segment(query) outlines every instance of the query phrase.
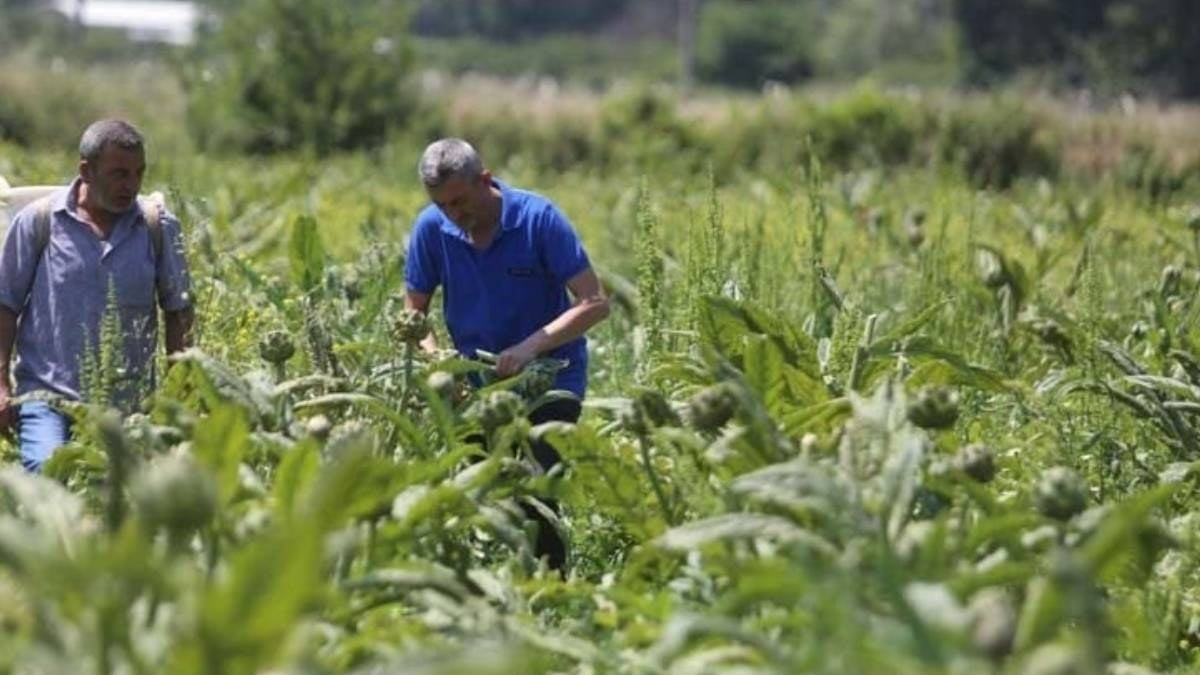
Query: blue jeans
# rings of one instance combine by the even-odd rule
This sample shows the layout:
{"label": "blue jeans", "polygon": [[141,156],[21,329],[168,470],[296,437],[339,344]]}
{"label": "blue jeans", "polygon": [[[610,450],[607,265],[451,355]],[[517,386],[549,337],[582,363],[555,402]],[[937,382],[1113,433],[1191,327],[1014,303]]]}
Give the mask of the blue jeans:
{"label": "blue jeans", "polygon": [[57,448],[63,445],[69,440],[72,426],[69,418],[43,401],[30,401],[20,405],[18,416],[18,435],[21,464],[30,472],[40,473],[42,467]]}

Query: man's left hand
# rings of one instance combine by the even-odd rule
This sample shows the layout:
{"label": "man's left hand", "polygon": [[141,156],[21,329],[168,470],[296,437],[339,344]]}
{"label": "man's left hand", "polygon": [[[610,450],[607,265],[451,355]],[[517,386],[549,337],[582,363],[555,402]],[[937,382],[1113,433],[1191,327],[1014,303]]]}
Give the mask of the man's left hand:
{"label": "man's left hand", "polygon": [[498,356],[495,368],[498,375],[502,377],[509,377],[517,374],[538,355],[537,350],[523,342],[501,352]]}

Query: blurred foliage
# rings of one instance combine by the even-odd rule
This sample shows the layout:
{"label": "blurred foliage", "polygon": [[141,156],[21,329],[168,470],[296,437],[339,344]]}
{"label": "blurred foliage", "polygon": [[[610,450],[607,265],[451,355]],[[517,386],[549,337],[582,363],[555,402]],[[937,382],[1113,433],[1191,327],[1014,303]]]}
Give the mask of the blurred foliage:
{"label": "blurred foliage", "polygon": [[3,60],[0,71],[0,140],[28,147],[52,148],[73,153],[81,134],[88,124],[99,118],[113,116],[135,120],[150,139],[151,153],[185,151],[191,147],[189,139],[181,131],[183,116],[183,96],[178,83],[169,67],[145,62],[116,66],[101,64],[84,66],[72,65],[62,58],[46,59],[35,51],[27,50]]}
{"label": "blurred foliage", "polygon": [[782,1],[713,0],[703,4],[699,19],[697,42],[697,73],[703,78],[720,84],[757,88],[767,81],[794,83],[808,78],[815,72],[813,47],[816,37],[816,9],[813,3]]}
{"label": "blurred foliage", "polygon": [[614,72],[634,73],[648,81],[669,81],[677,75],[678,66],[672,45],[656,40],[642,40],[635,42],[616,41],[604,36],[572,33],[540,36],[502,44],[495,41],[477,37],[445,38],[420,38],[415,41],[416,55],[422,67],[445,72],[452,75],[483,74],[505,77],[543,77],[561,81],[582,82],[601,90],[612,80]]}
{"label": "blurred foliage", "polygon": [[318,0],[254,0],[226,8],[215,32],[201,40],[196,56],[184,66],[184,81],[189,103],[188,115],[195,139],[205,148],[262,152],[307,148],[321,154],[336,150],[366,147],[381,142],[390,132],[407,128],[420,108],[420,97],[410,76],[414,64],[406,27],[408,16],[400,2],[329,3]]}
{"label": "blurred foliage", "polygon": [[557,32],[584,32],[617,15],[629,4],[627,0],[578,0],[548,3],[537,0],[426,0],[419,3],[413,17],[412,27],[421,35],[450,37],[465,36],[478,36],[498,40],[511,40]]}
{"label": "blurred foliage", "polygon": [[942,123],[942,131],[937,140],[937,155],[939,159],[956,164],[975,183],[982,186],[1007,187],[1023,176],[1053,176],[1058,168],[1058,155],[1050,127],[1019,102],[1010,98],[992,97],[959,107],[952,113],[946,115]]}
{"label": "blurred foliage", "polygon": [[1191,0],[1060,0],[1052,3],[1039,0],[1017,0],[1001,4],[983,0],[955,0],[955,16],[967,57],[965,75],[972,82],[991,82],[1022,70],[1039,69],[1069,85],[1116,89],[1129,88],[1185,97],[1200,96],[1200,5]]}

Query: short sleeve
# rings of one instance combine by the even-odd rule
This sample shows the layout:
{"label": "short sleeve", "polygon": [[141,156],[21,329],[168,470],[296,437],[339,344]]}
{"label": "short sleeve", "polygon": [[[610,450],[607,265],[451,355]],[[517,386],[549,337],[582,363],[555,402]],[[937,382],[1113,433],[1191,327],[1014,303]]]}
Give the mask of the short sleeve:
{"label": "short sleeve", "polygon": [[556,281],[564,284],[579,273],[590,267],[590,261],[576,232],[565,216],[558,209],[551,205],[545,211],[540,230],[541,242],[544,263]]}
{"label": "short sleeve", "polygon": [[37,216],[36,207],[32,206],[22,210],[13,219],[0,247],[0,304],[18,314],[23,310],[30,292],[41,254],[37,246],[35,233]]}
{"label": "short sleeve", "polygon": [[436,224],[430,221],[427,212],[418,218],[409,241],[405,259],[405,281],[408,289],[422,294],[432,294],[441,282],[434,255],[434,248],[437,231]]}
{"label": "short sleeve", "polygon": [[171,312],[183,310],[192,305],[190,276],[186,260],[181,223],[171,214],[165,211],[161,215],[162,241],[162,248],[157,261],[156,287],[159,305],[164,311]]}

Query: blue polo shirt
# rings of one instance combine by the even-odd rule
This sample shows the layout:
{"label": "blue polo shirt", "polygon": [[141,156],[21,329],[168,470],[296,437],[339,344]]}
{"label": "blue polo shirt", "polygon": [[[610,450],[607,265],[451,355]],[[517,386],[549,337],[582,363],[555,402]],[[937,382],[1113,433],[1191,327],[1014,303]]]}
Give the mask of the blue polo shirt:
{"label": "blue polo shirt", "polygon": [[[509,187],[496,179],[502,195],[501,224],[494,240],[482,251],[472,245],[466,233],[432,204],[417,216],[409,242],[404,273],[408,289],[430,295],[440,286],[444,288],[444,318],[456,349],[465,356],[474,357],[477,349],[498,353],[521,342],[572,307],[565,282],[591,266],[583,247],[570,222],[549,200],[537,194]],[[554,386],[584,396],[587,379],[587,340],[582,336],[550,352],[547,356],[569,360],[569,366],[559,373]]]}

